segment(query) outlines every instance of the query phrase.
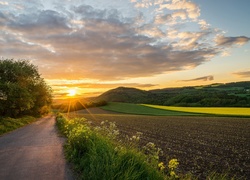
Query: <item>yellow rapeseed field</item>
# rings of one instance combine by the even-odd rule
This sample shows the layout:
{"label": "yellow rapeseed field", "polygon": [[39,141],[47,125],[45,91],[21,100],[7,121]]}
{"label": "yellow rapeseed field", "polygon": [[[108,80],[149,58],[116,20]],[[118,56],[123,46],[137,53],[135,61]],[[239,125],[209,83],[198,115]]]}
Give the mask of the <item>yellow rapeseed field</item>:
{"label": "yellow rapeseed field", "polygon": [[152,105],[146,104],[142,104],[142,105],[154,108],[162,109],[167,110],[179,111],[183,112],[198,113],[214,114],[221,115],[235,115],[246,116],[250,116],[250,108],[231,107],[180,107],[168,106]]}

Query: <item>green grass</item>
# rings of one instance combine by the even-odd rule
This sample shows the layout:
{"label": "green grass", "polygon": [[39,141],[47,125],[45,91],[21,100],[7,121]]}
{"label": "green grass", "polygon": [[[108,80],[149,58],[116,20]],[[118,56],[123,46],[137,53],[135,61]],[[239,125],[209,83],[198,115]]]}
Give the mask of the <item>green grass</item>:
{"label": "green grass", "polygon": [[117,112],[131,114],[147,115],[162,116],[183,116],[200,115],[196,113],[182,112],[170,110],[165,110],[157,108],[144,106],[144,105],[135,104],[125,103],[121,103],[111,102],[113,103],[108,103],[108,105],[101,107],[102,109]]}
{"label": "green grass", "polygon": [[189,113],[193,113],[210,114],[217,115],[234,116],[244,116],[249,117],[250,115],[250,108],[246,108],[230,107],[183,107],[165,106],[156,105],[142,104],[146,107],[149,107],[154,108],[166,110],[184,112]]}
{"label": "green grass", "polygon": [[122,147],[112,141],[106,137],[91,129],[84,123],[84,119],[67,119],[61,115],[57,117],[57,125],[60,131],[68,138],[67,143],[65,147],[66,155],[67,159],[72,163],[74,168],[78,175],[78,179],[90,180],[97,179],[95,180],[102,179],[112,180],[115,179],[128,179],[139,180],[143,179],[158,180],[163,180],[164,178],[163,174],[159,172],[156,168],[152,168],[146,161],[146,156],[132,148]]}
{"label": "green grass", "polygon": [[4,117],[0,117],[0,135],[1,135],[8,132],[12,131],[25,125],[35,121],[36,119],[35,117],[27,116],[24,117],[15,119],[14,118]]}
{"label": "green grass", "polygon": [[246,97],[250,96],[250,94],[244,93],[246,94],[238,94],[232,93],[228,95],[232,95],[240,97]]}

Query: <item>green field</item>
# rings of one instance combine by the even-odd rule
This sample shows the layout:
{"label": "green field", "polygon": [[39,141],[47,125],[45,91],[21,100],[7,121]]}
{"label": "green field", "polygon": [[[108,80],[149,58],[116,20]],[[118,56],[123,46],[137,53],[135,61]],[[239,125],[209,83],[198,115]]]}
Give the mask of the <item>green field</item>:
{"label": "green field", "polygon": [[108,103],[108,105],[101,107],[101,108],[105,110],[117,112],[129,114],[136,114],[145,115],[164,116],[190,116],[199,115],[201,114],[186,112],[182,112],[169,110],[165,110],[157,108],[153,108],[142,105],[126,103],[117,103],[111,102],[113,103]]}
{"label": "green field", "polygon": [[181,107],[165,106],[155,105],[143,104],[143,106],[148,107],[159,109],[161,109],[171,111],[175,111],[193,113],[209,114],[220,115],[237,116],[250,116],[250,108],[245,108],[227,107]]}

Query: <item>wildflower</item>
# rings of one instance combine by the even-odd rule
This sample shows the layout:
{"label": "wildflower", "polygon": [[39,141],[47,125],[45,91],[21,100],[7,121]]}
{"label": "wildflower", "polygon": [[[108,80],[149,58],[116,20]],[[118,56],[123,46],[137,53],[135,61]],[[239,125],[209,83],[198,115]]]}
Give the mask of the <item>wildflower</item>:
{"label": "wildflower", "polygon": [[177,177],[176,173],[174,171],[170,171],[170,176],[175,177]]}
{"label": "wildflower", "polygon": [[157,148],[155,144],[151,142],[147,143],[142,149],[143,151],[147,156],[147,162],[148,162],[154,166],[158,164],[159,157],[162,152],[163,151],[159,148]]}
{"label": "wildflower", "polygon": [[159,170],[162,171],[165,169],[164,163],[162,162],[161,161],[158,165]]}
{"label": "wildflower", "polygon": [[172,159],[170,160],[168,165],[169,169],[173,169],[172,170],[176,169],[179,164],[180,163],[176,160],[178,159]]}
{"label": "wildflower", "polygon": [[169,172],[170,176],[175,178],[179,178],[178,177],[175,172],[175,169],[178,167],[179,163],[177,160],[178,159],[171,159],[168,164]]}

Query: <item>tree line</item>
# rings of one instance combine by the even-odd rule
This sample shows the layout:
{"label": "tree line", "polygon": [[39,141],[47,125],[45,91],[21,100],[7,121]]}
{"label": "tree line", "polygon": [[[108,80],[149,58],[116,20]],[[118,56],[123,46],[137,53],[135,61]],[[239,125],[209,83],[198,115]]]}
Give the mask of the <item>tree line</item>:
{"label": "tree line", "polygon": [[115,102],[136,103],[136,104],[140,103],[161,105],[172,106],[200,107],[250,107],[250,82],[243,82],[241,83],[230,83],[230,86],[223,85],[215,88],[210,87],[198,88],[192,87],[174,88],[145,91],[133,88],[129,88],[121,87],[107,91],[95,99],[99,100],[110,102]]}
{"label": "tree line", "polygon": [[48,113],[52,102],[52,89],[46,83],[39,73],[38,68],[28,61],[26,60],[22,60],[4,59],[0,61],[0,116],[6,116],[15,117],[28,114],[29,115],[39,116]]}

